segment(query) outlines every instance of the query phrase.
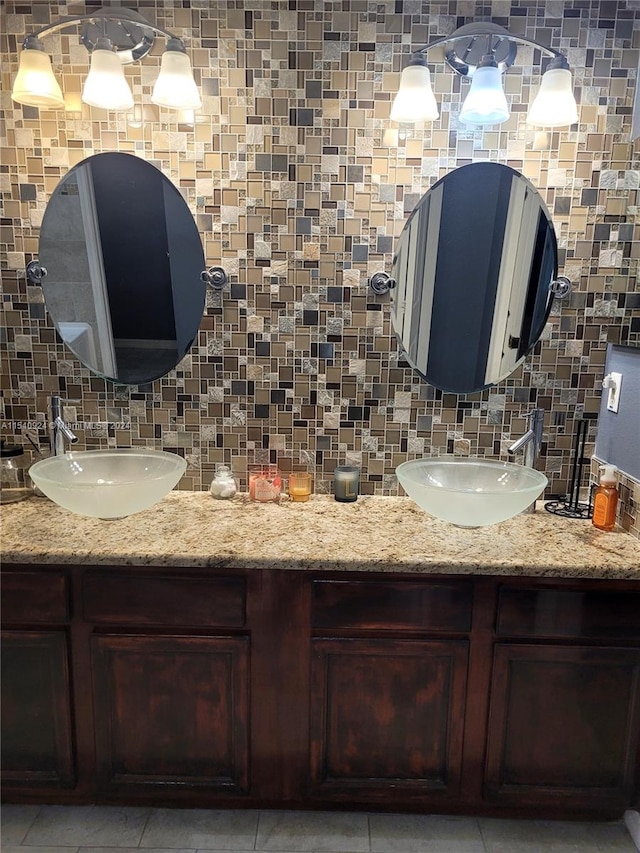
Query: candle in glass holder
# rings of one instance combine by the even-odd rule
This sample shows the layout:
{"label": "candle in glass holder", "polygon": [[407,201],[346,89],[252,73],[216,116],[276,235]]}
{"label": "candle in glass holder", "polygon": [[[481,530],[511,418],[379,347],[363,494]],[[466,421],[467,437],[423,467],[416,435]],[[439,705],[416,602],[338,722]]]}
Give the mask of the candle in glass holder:
{"label": "candle in glass holder", "polygon": [[291,501],[302,502],[308,501],[311,493],[312,481],[312,475],[306,472],[292,472],[289,476],[289,488],[288,490]]}
{"label": "candle in glass holder", "polygon": [[281,495],[282,483],[281,477],[278,469],[276,465],[266,464],[250,464],[248,467],[249,479],[249,494],[250,500],[254,500],[260,502],[265,502],[278,501]]}
{"label": "candle in glass holder", "polygon": [[356,501],[359,493],[359,481],[360,469],[355,466],[338,466],[334,471],[334,496],[336,501],[343,502],[352,502]]}

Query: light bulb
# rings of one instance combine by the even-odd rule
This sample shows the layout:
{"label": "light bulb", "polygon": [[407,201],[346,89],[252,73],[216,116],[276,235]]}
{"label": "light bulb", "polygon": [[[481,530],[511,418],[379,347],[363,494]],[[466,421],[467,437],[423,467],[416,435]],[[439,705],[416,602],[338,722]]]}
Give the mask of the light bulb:
{"label": "light bulb", "polygon": [[90,71],[85,81],[82,94],[82,101],[92,106],[108,110],[128,111],[134,107],[134,100],[130,87],[126,80],[121,62],[109,39],[98,38],[96,46],[91,55]]}
{"label": "light bulb", "polygon": [[403,70],[399,90],[395,97],[390,114],[390,120],[399,122],[435,121],[439,115],[437,103],[431,85],[429,68],[425,64],[424,59],[420,57],[414,61]]}
{"label": "light bulb", "polygon": [[568,67],[550,67],[543,76],[539,90],[529,110],[526,121],[532,125],[551,128],[570,125],[578,122],[578,112],[574,94],[573,96],[571,73]]}
{"label": "light bulb", "polygon": [[460,120],[470,124],[495,124],[505,122],[509,117],[509,110],[502,84],[501,73],[492,57],[485,57],[474,72],[470,89],[461,109]]}
{"label": "light bulb", "polygon": [[18,103],[34,107],[54,109],[64,107],[64,98],[60,87],[54,75],[50,58],[45,52],[40,42],[34,37],[29,37],[25,40],[20,57],[19,70],[13,85],[12,99]]}
{"label": "light bulb", "polygon": [[160,72],[155,84],[151,99],[153,103],[163,107],[182,110],[189,109],[193,110],[198,109],[203,105],[194,79],[190,60],[180,39],[170,38],[162,58]]}

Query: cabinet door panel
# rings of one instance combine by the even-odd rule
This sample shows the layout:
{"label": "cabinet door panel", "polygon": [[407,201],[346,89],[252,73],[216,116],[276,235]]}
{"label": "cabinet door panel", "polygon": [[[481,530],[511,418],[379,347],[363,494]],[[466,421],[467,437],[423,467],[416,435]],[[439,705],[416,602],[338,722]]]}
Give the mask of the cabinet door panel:
{"label": "cabinet door panel", "polygon": [[72,745],[67,643],[64,632],[15,632],[7,631],[2,633],[2,776],[4,785],[25,784],[36,788],[40,786],[72,787],[75,781]]}
{"label": "cabinet door panel", "polygon": [[495,650],[489,730],[486,783],[486,793],[490,798],[510,802],[532,801],[582,805],[627,804],[633,785],[633,763],[640,724],[640,649],[626,649],[498,644]]}
{"label": "cabinet door panel", "polygon": [[126,572],[94,570],[87,572],[83,580],[83,600],[84,618],[90,622],[114,626],[129,625],[139,627],[150,625],[183,626],[202,628],[222,626],[229,628],[243,627],[245,620],[245,578],[213,578],[200,575],[191,577],[186,573],[152,575],[131,569]]}
{"label": "cabinet door panel", "polygon": [[623,591],[576,590],[545,588],[515,588],[505,585],[500,590],[496,633],[504,638],[549,638],[605,639],[613,643],[633,641],[640,638],[640,592],[627,590]]}
{"label": "cabinet door panel", "polygon": [[4,625],[24,623],[39,624],[63,624],[69,620],[69,608],[67,578],[63,572],[34,572],[22,570],[18,572],[3,571],[2,578],[1,618]]}
{"label": "cabinet door panel", "polygon": [[131,786],[151,786],[156,791],[166,787],[204,786],[227,793],[246,791],[248,779],[247,737],[248,715],[248,638],[230,638],[119,636],[93,636],[93,652],[97,758],[100,787],[110,789]]}
{"label": "cabinet door panel", "polygon": [[313,641],[311,713],[311,784],[320,795],[341,798],[362,796],[371,799],[404,799],[436,791],[446,795],[454,794],[459,784],[467,657],[467,643],[463,641],[440,642],[362,639],[330,639]]}
{"label": "cabinet door panel", "polygon": [[473,598],[473,588],[470,583],[462,581],[453,583],[431,582],[427,584],[402,581],[372,582],[315,580],[312,585],[312,627],[317,628],[340,629],[344,628],[418,630],[433,632],[468,632],[471,627],[471,614]]}

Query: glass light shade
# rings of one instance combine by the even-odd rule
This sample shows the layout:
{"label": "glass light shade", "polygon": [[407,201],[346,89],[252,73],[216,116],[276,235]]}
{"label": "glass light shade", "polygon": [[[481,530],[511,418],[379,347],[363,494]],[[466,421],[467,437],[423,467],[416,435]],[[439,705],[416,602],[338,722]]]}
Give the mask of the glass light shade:
{"label": "glass light shade", "polygon": [[189,56],[184,52],[177,50],[166,50],[162,56],[160,72],[154,87],[151,100],[157,105],[174,109],[200,109],[202,103],[198,89],[194,80]]}
{"label": "glass light shade", "polygon": [[463,104],[460,116],[461,121],[472,124],[495,124],[505,122],[509,117],[509,109],[502,83],[501,73],[497,66],[478,66],[473,75],[470,90]]}
{"label": "glass light shade", "polygon": [[60,87],[53,73],[50,57],[42,50],[30,48],[24,48],[21,53],[18,73],[14,82],[12,93],[12,99],[18,103],[34,107],[54,109],[64,107],[64,98]]}
{"label": "glass light shade", "polygon": [[115,51],[107,49],[96,48],[91,55],[90,71],[85,81],[82,94],[82,101],[92,106],[108,110],[131,110],[134,105],[134,99],[130,87],[126,80],[121,62]]}
{"label": "glass light shade", "polygon": [[408,122],[431,121],[436,120],[439,115],[437,103],[431,86],[430,72],[427,66],[415,64],[407,66],[402,72],[400,86],[393,103],[390,115],[390,119],[397,122]]}
{"label": "glass light shade", "polygon": [[541,127],[559,127],[573,124],[578,121],[578,114],[577,105],[573,94],[571,73],[569,69],[556,68],[549,70],[543,75],[539,91],[530,107],[526,121],[530,124]]}

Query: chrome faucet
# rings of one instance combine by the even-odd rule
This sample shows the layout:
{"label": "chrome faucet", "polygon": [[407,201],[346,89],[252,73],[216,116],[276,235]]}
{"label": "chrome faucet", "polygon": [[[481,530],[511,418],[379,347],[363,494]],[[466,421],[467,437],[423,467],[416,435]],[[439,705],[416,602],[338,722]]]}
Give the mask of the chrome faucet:
{"label": "chrome faucet", "polygon": [[65,438],[71,445],[78,441],[77,437],[69,428],[65,423],[62,417],[62,408],[60,396],[52,396],[50,400],[50,432],[51,454],[55,456],[65,454]]}
{"label": "chrome faucet", "polygon": [[[522,450],[523,452],[523,465],[527,467],[535,468],[538,457],[541,449],[543,433],[543,428],[544,410],[540,408],[535,408],[525,416],[529,422],[529,428],[527,432],[510,446],[507,451],[510,456],[514,456]],[[535,512],[535,501],[523,511],[530,513]]]}

